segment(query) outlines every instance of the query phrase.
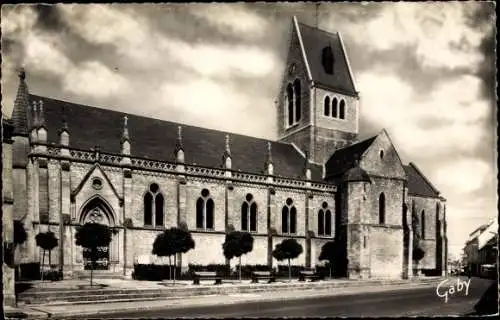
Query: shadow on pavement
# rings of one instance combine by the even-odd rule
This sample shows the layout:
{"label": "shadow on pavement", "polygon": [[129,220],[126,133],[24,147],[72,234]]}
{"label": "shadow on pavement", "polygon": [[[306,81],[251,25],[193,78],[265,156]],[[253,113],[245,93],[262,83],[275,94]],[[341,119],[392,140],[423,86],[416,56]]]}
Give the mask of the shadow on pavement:
{"label": "shadow on pavement", "polygon": [[475,311],[474,314],[469,315],[483,315],[481,316],[489,315],[493,315],[498,313],[498,282],[494,281],[488,288],[483,295],[479,300],[474,307]]}
{"label": "shadow on pavement", "polygon": [[15,286],[15,290],[16,296],[21,293],[32,288],[34,286],[31,283],[27,282],[23,282],[19,283],[16,283]]}

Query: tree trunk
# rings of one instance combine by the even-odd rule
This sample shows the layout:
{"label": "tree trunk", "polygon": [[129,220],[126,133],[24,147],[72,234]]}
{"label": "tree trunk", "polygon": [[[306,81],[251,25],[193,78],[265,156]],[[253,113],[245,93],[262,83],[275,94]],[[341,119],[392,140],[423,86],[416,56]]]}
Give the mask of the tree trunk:
{"label": "tree trunk", "polygon": [[45,250],[43,249],[42,263],[41,272],[41,281],[43,281],[43,272],[44,262],[45,254]]}
{"label": "tree trunk", "polygon": [[332,279],[332,263],[329,264],[329,269],[330,279]]}
{"label": "tree trunk", "polygon": [[241,284],[241,255],[239,258],[239,281]]}
{"label": "tree trunk", "polygon": [[172,280],[172,276],[171,263],[171,256],[169,256],[169,280]]}
{"label": "tree trunk", "polygon": [[174,278],[173,276],[174,280],[174,286],[175,284],[176,277],[177,263],[177,252],[174,256]]}
{"label": "tree trunk", "polygon": [[91,288],[93,284],[93,271],[95,262],[97,259],[97,248],[91,248],[91,273],[90,280],[90,284]]}
{"label": "tree trunk", "polygon": [[288,263],[289,275],[289,282],[291,282],[291,270],[290,259],[288,259]]}
{"label": "tree trunk", "polygon": [[49,257],[49,272],[51,269],[51,250],[50,249],[48,253],[49,253],[48,259]]}

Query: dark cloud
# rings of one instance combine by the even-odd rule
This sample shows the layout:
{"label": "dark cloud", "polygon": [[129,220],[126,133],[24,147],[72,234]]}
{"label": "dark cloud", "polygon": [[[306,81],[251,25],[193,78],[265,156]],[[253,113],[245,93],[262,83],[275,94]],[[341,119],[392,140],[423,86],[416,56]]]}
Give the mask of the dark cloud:
{"label": "dark cloud", "polygon": [[59,6],[57,5],[38,4],[33,6],[33,10],[39,15],[36,22],[35,27],[46,30],[53,31],[60,31],[68,27],[65,22],[62,18],[60,13]]}

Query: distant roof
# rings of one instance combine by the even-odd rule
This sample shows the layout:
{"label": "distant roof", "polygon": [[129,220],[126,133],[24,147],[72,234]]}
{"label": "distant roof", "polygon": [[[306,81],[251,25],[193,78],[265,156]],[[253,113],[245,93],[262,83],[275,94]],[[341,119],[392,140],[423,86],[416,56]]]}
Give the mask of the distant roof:
{"label": "distant roof", "polygon": [[[186,163],[209,167],[220,168],[223,162],[222,158],[225,148],[225,136],[229,134],[233,170],[257,174],[264,173],[268,150],[267,144],[270,142],[275,175],[284,177],[304,180],[304,168],[305,158],[292,144],[273,141],[247,136],[192,126],[166,121],[58,100],[36,95],[30,95],[30,100],[42,100],[44,106],[45,122],[48,132],[48,143],[59,143],[58,133],[62,127],[64,112],[70,132],[70,147],[81,149],[91,149],[98,145],[101,152],[119,154],[124,122],[124,116],[128,116],[128,127],[131,145],[131,156],[162,161],[175,161],[174,151],[178,134],[178,126],[182,126],[182,137]],[[322,181],[322,166],[311,164],[311,177],[313,181]]]}
{"label": "distant roof", "polygon": [[325,166],[326,173],[325,176],[326,179],[334,178],[345,173],[349,169],[353,168],[360,159],[362,155],[372,144],[376,137],[376,136],[370,138],[343,148],[336,150],[326,163]]}
{"label": "distant roof", "polygon": [[407,176],[407,180],[408,190],[409,195],[431,197],[440,198],[440,193],[430,182],[417,167],[414,163],[410,163],[409,165],[405,165],[404,168]]}
{"label": "distant roof", "polygon": [[[354,80],[349,69],[348,59],[345,54],[343,44],[339,33],[332,33],[306,25],[302,23],[298,22],[301,37],[308,63],[311,73],[312,79],[315,83],[335,89],[350,95],[357,96],[358,94],[355,87]],[[331,47],[334,61],[333,74],[326,73],[322,63],[322,53],[324,48],[329,46]]]}

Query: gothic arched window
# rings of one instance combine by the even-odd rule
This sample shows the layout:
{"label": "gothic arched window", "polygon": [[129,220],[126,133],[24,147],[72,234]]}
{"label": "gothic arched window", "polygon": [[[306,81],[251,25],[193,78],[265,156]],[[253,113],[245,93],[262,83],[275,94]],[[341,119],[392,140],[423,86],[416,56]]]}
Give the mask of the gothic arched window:
{"label": "gothic arched window", "polygon": [[326,116],[330,116],[330,97],[328,96],[326,96],[324,100],[324,115]]}
{"label": "gothic arched window", "polygon": [[324,212],[321,208],[318,213],[318,235],[324,235],[325,231],[324,224]]}
{"label": "gothic arched window", "polygon": [[423,209],[421,212],[421,238],[424,239],[425,239],[425,212]]}
{"label": "gothic arched window", "polygon": [[257,231],[257,204],[255,203],[251,194],[247,194],[245,201],[242,205],[241,220],[241,229],[245,231],[249,231],[253,232]]}
{"label": "gothic arched window", "polygon": [[299,79],[296,79],[294,82],[295,105],[295,122],[299,122],[301,117],[301,84]]}
{"label": "gothic arched window", "polygon": [[381,193],[379,197],[379,224],[385,224],[385,197],[384,193]]}
{"label": "gothic arched window", "polygon": [[293,200],[289,197],[286,201],[286,205],[283,207],[282,212],[282,233],[288,233],[292,234],[296,233],[297,220],[297,216],[296,209],[293,205]]}
{"label": "gothic arched window", "polygon": [[338,116],[338,101],[336,97],[334,99],[333,97],[332,104],[332,117],[337,118]]}
{"label": "gothic arched window", "polygon": [[328,204],[325,202],[323,202],[322,207],[323,208],[319,210],[318,215],[318,235],[327,236],[331,236],[332,232],[331,223],[332,225],[332,216],[331,212],[328,208]]}
{"label": "gothic arched window", "polygon": [[255,202],[251,204],[250,209],[250,231],[257,231],[257,205]]}
{"label": "gothic arched window", "polygon": [[144,196],[144,225],[152,226],[154,220],[154,226],[164,226],[164,199],[159,189],[159,186],[155,183],[151,184],[149,189]]}
{"label": "gothic arched window", "polygon": [[296,232],[297,216],[296,211],[296,209],[293,205],[290,209],[290,232],[291,234],[295,234]]}
{"label": "gothic arched window", "polygon": [[339,118],[341,119],[345,119],[345,103],[344,99],[341,99],[339,105]]}
{"label": "gothic arched window", "polygon": [[282,233],[288,233],[288,228],[289,212],[289,208],[286,206],[284,206],[282,210]]}
{"label": "gothic arched window", "polygon": [[286,92],[287,108],[287,117],[288,125],[290,126],[294,124],[294,98],[293,100],[294,93],[293,88],[291,84],[288,84]]}
{"label": "gothic arched window", "polygon": [[331,236],[332,232],[331,224],[332,222],[332,217],[330,209],[325,212],[325,235],[330,236]]}
{"label": "gothic arched window", "polygon": [[201,193],[201,197],[198,198],[196,205],[196,229],[214,229],[214,201],[210,197],[209,191],[207,189],[203,189]]}

